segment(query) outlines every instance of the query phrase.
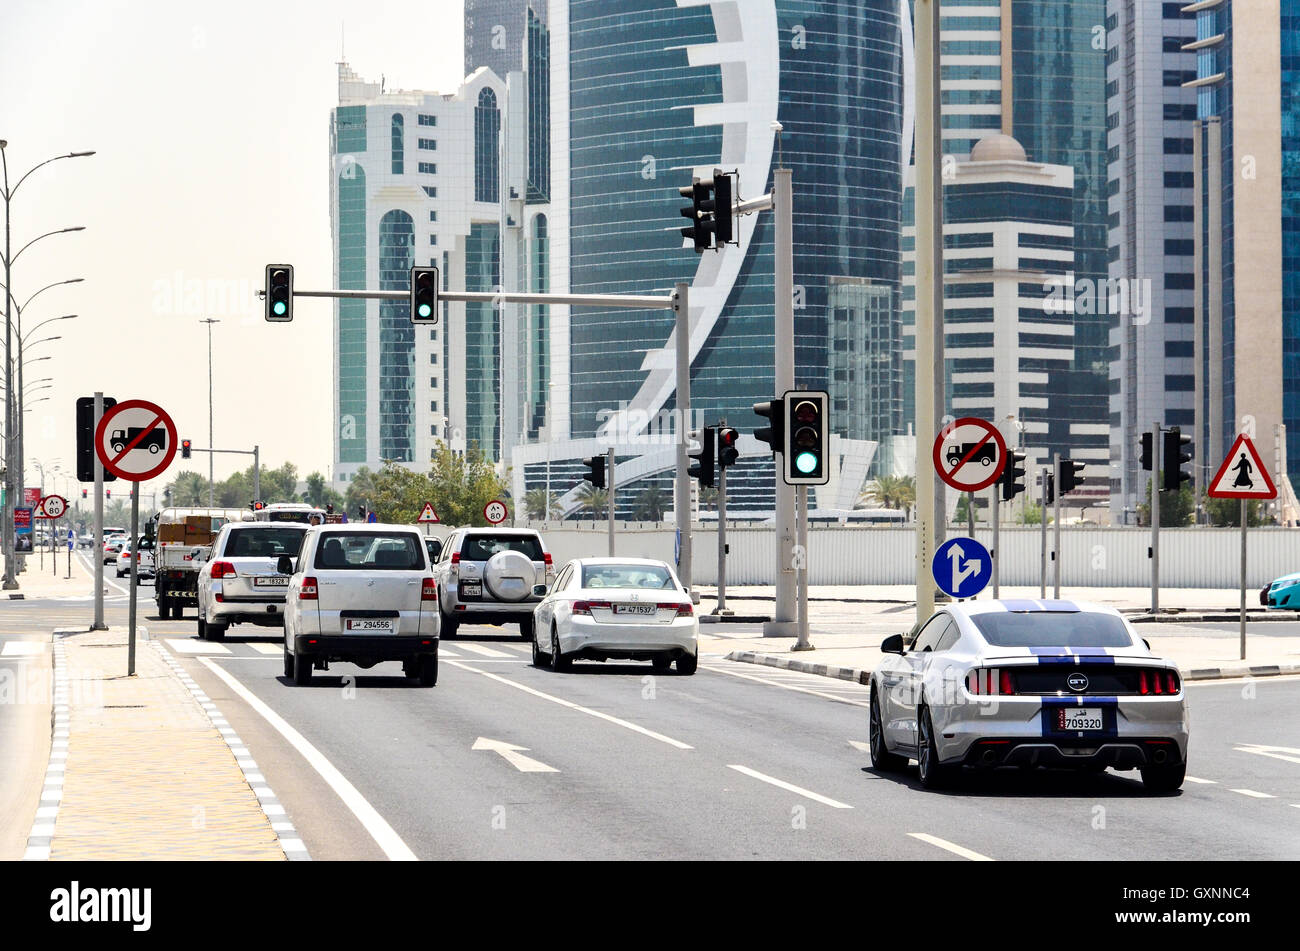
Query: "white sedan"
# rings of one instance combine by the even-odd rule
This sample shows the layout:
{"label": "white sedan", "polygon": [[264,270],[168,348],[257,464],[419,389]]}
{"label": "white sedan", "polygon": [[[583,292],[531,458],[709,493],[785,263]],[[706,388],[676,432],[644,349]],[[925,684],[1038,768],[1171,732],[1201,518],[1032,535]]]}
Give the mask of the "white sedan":
{"label": "white sedan", "polygon": [[655,670],[666,671],[675,661],[678,674],[691,675],[697,670],[699,625],[690,597],[667,562],[647,559],[621,558],[582,558],[567,563],[552,586],[536,585],[533,592],[544,597],[534,611],[532,650],[533,663],[557,671],[569,670],[574,659],[606,660],[611,659],[651,660]]}

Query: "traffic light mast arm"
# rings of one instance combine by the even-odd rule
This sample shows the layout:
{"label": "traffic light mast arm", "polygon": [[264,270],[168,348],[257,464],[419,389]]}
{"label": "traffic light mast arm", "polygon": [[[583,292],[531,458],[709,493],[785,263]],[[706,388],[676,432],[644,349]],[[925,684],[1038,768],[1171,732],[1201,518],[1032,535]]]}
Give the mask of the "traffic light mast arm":
{"label": "traffic light mast arm", "polygon": [[[572,306],[588,306],[606,308],[622,308],[638,310],[653,309],[672,309],[674,299],[671,295],[657,296],[607,295],[595,294],[559,294],[508,292],[464,292],[439,290],[438,297],[440,301],[476,303],[566,304]],[[410,291],[328,290],[323,291],[293,290],[293,297],[406,301],[410,299]]]}

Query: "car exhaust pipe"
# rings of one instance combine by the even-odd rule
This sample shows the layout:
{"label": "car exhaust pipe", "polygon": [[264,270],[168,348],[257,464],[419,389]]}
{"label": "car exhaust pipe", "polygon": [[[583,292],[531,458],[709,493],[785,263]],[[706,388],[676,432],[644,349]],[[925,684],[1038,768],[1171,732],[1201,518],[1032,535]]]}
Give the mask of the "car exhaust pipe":
{"label": "car exhaust pipe", "polygon": [[1163,749],[1158,749],[1153,752],[1152,757],[1154,763],[1158,765],[1164,764],[1168,758],[1167,752]]}
{"label": "car exhaust pipe", "polygon": [[986,748],[982,753],[982,762],[986,765],[990,765],[996,762],[997,756],[996,751],[990,748]]}

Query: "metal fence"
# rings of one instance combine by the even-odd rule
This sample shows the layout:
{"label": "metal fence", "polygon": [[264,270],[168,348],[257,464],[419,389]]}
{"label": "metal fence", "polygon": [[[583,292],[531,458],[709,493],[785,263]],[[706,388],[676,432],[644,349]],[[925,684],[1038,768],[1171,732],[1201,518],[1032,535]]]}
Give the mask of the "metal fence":
{"label": "metal fence", "polygon": [[[852,526],[810,528],[808,559],[811,585],[911,584],[914,580],[915,534],[911,528]],[[1150,584],[1150,530],[1130,528],[1063,528],[1061,534],[1061,582],[1063,586],[1138,587]],[[1161,587],[1230,588],[1238,586],[1240,573],[1240,529],[1161,529]],[[729,525],[727,575],[730,584],[773,584],[774,536],[772,526]],[[1248,585],[1257,587],[1282,574],[1300,570],[1300,531],[1282,528],[1257,528],[1248,532]],[[1000,534],[1000,581],[1007,585],[1038,585],[1040,576],[1040,532],[1038,528],[1004,527]],[[524,523],[541,530],[557,564],[579,556],[605,555],[607,551],[605,522]],[[675,531],[671,525],[616,522],[616,551],[622,555],[674,560]],[[717,526],[696,526],[694,533],[694,582],[716,584]],[[1053,533],[1049,525],[1047,576],[1051,586]],[[991,546],[991,529],[977,528],[976,539]],[[948,537],[964,534],[964,530],[949,528]]]}

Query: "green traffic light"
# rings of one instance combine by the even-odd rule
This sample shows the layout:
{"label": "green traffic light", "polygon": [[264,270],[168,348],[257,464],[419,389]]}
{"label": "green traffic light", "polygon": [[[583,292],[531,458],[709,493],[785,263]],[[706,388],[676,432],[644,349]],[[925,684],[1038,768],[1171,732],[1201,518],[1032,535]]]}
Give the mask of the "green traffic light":
{"label": "green traffic light", "polygon": [[802,452],[797,454],[794,461],[795,467],[801,474],[808,475],[816,471],[818,467],[818,460],[816,454],[809,452]]}
{"label": "green traffic light", "polygon": [[273,310],[276,315],[285,315],[287,307],[284,302],[280,301],[275,303],[273,306]]}
{"label": "green traffic light", "polygon": [[418,309],[419,315],[424,318],[431,316],[431,307],[427,304],[421,304]]}

